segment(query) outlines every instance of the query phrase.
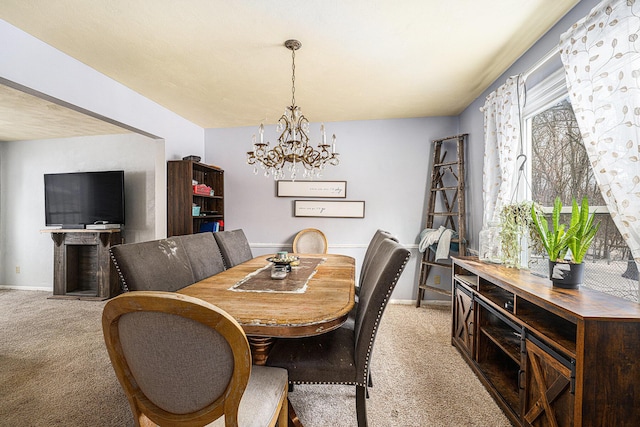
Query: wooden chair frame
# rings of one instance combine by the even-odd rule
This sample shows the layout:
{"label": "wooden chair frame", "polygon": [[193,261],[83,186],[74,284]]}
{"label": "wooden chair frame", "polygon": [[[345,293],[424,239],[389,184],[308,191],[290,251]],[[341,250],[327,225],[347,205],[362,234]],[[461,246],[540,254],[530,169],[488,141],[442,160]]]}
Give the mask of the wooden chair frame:
{"label": "wooden chair frame", "polygon": [[[202,300],[184,295],[168,292],[146,291],[124,293],[109,301],[103,310],[102,323],[105,342],[116,375],[125,392],[132,410],[136,426],[168,425],[177,426],[201,426],[211,423],[225,414],[225,427],[237,427],[238,411],[241,399],[250,378],[252,365],[250,348],[245,333],[235,319],[219,308]],[[232,349],[234,364],[232,376],[225,391],[217,400],[193,413],[181,414],[170,413],[158,407],[146,396],[138,386],[126,360],[119,337],[118,323],[121,316],[133,312],[159,312],[177,315],[200,323],[216,331],[226,339]],[[277,425],[286,426],[288,417],[287,386],[285,385],[283,395],[274,419],[264,425],[273,426]]]}
{"label": "wooden chair frame", "polygon": [[295,237],[293,241],[293,253],[300,253],[297,247],[299,239],[305,234],[310,233],[314,233],[321,237],[324,243],[324,251],[320,253],[327,253],[328,249],[328,243],[327,239],[325,235],[321,230],[313,228],[307,228],[298,232]]}

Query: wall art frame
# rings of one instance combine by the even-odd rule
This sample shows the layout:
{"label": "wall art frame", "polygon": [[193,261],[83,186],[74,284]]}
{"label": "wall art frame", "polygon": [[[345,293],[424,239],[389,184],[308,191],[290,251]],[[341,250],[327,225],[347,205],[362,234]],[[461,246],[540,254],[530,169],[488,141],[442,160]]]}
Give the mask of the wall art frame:
{"label": "wall art frame", "polygon": [[347,188],[347,181],[301,181],[279,180],[276,185],[276,193],[277,197],[293,197],[316,198],[346,198]]}
{"label": "wall art frame", "polygon": [[294,200],[294,217],[316,217],[339,218],[364,218],[365,214],[365,201],[340,201],[318,200]]}

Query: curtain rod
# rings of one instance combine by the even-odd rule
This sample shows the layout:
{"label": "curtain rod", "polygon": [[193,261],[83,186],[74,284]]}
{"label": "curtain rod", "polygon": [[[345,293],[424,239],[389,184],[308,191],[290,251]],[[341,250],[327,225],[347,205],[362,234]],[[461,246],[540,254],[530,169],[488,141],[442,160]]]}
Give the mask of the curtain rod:
{"label": "curtain rod", "polygon": [[554,56],[560,52],[558,45],[548,52],[530,68],[526,71],[522,73],[523,79],[526,80],[529,76],[540,68],[545,64],[550,61]]}

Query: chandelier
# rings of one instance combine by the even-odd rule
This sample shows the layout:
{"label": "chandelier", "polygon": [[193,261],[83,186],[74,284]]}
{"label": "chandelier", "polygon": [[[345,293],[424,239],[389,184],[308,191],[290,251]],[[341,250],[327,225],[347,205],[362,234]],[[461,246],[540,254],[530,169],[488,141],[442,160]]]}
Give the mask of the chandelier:
{"label": "chandelier", "polygon": [[301,168],[303,172],[303,178],[310,178],[319,177],[327,164],[335,166],[339,164],[338,153],[336,153],[336,136],[333,134],[331,144],[327,144],[324,123],[320,128],[321,140],[315,150],[309,143],[309,122],[295,102],[295,51],[301,47],[301,43],[297,40],[287,40],[284,45],[292,51],[292,100],[291,105],[287,106],[276,127],[276,132],[281,133],[274,148],[269,148],[269,142],[264,143],[264,124],[259,125],[259,143],[254,133],[253,138],[253,151],[247,152],[247,163],[254,166],[254,173],[258,174],[258,165],[264,170],[264,176],[272,175],[275,180],[285,178],[285,164],[289,164],[288,168],[292,181],[296,178]]}

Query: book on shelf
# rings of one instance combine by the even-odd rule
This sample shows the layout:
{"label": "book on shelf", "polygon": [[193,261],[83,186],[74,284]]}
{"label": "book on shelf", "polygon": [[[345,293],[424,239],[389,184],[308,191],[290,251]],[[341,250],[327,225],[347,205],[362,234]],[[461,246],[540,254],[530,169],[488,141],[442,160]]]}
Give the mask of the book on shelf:
{"label": "book on shelf", "polygon": [[209,222],[204,222],[200,227],[200,232],[217,232],[222,230],[223,226],[223,221],[207,221]]}

